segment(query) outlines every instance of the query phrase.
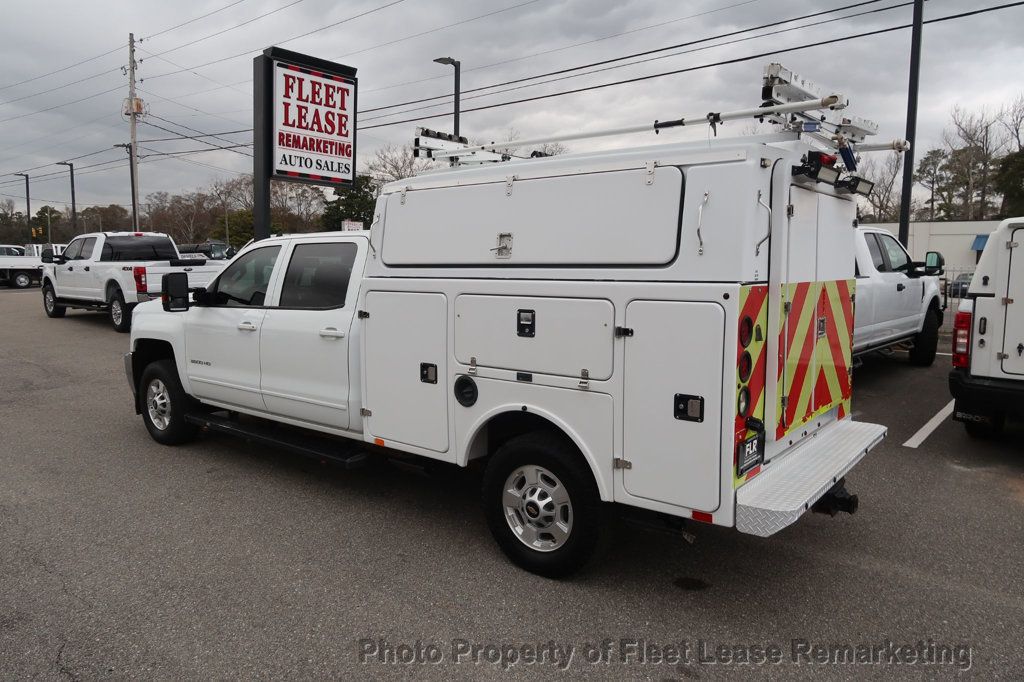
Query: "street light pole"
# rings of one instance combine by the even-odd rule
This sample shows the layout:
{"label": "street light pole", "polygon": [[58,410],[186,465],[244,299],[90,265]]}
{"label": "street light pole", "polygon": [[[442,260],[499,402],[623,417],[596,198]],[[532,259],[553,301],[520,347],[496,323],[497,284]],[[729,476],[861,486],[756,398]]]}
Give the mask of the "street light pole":
{"label": "street light pole", "polygon": [[64,165],[69,166],[71,186],[71,190],[72,230],[73,234],[77,234],[77,220],[76,199],[74,175],[74,164],[71,162],[58,162],[58,165]]}
{"label": "street light pole", "polygon": [[908,92],[906,131],[905,139],[910,143],[910,147],[904,154],[899,229],[899,239],[909,250],[909,227],[913,186],[914,156],[916,145],[916,133],[920,63],[923,21],[923,8],[924,0],[914,0]]}
{"label": "street light pole", "polygon": [[[30,192],[29,181],[30,176],[26,173],[16,173],[14,174],[25,178],[26,211],[26,226],[29,227],[31,235],[31,215]],[[31,236],[30,237],[31,242]]]}
{"label": "street light pole", "polygon": [[461,62],[450,57],[436,58],[433,61],[440,64],[454,66],[454,135],[458,138],[460,131],[460,80]]}

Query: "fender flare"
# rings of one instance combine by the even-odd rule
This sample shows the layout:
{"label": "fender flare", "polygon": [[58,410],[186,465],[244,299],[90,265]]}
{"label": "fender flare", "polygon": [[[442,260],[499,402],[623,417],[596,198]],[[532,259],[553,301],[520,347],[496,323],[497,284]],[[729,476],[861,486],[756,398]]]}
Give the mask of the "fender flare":
{"label": "fender flare", "polygon": [[[568,438],[577,448],[590,469],[602,501],[612,501],[613,497],[612,483],[610,476],[606,479],[593,452],[577,431],[554,413],[534,404],[519,401],[496,405],[480,415],[467,431],[468,436],[460,445],[456,463],[463,467],[467,466],[472,445],[491,421],[500,415],[508,413],[522,413],[525,405],[527,412],[546,421]],[[606,468],[611,469],[610,459]]]}

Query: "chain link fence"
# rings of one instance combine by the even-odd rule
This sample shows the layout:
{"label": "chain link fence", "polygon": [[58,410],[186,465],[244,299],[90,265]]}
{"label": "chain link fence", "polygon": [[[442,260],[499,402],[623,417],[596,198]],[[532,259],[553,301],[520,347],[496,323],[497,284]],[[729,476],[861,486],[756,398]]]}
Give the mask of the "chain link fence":
{"label": "chain link fence", "polygon": [[939,280],[940,289],[946,309],[941,331],[948,334],[952,333],[955,314],[962,299],[966,297],[971,280],[977,266],[946,266],[944,276]]}

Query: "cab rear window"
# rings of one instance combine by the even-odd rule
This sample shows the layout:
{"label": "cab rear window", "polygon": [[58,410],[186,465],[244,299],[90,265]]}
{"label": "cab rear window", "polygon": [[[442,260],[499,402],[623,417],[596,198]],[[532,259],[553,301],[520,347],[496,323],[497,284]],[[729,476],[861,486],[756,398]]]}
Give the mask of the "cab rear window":
{"label": "cab rear window", "polygon": [[158,260],[170,260],[178,258],[178,254],[170,238],[162,236],[118,236],[107,238],[102,249],[101,256],[101,261],[135,261]]}

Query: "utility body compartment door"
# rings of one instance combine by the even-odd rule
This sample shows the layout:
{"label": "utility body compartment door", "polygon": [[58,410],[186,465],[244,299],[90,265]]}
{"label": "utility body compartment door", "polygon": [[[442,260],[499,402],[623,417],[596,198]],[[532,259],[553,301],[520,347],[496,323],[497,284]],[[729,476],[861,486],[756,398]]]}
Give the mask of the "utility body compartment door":
{"label": "utility body compartment door", "polygon": [[1005,294],[997,294],[997,298],[1006,297],[1003,352],[1002,371],[1007,374],[1024,375],[1024,227],[1012,231],[1010,241],[1019,244],[1010,250],[1009,265]]}
{"label": "utility body compartment door", "polygon": [[722,396],[725,344],[725,312],[717,303],[642,300],[629,303],[626,309],[626,324],[635,331],[625,344],[624,431],[623,457],[631,466],[623,472],[623,487],[628,494],[669,504],[710,512],[720,507],[722,440]]}
{"label": "utility body compartment door", "polygon": [[369,317],[364,320],[362,347],[364,362],[364,406],[372,414],[364,418],[364,429],[368,440],[382,439],[385,445],[393,442],[437,452],[447,452],[449,448],[447,342],[447,297],[440,293],[371,291],[366,294],[364,305]]}

